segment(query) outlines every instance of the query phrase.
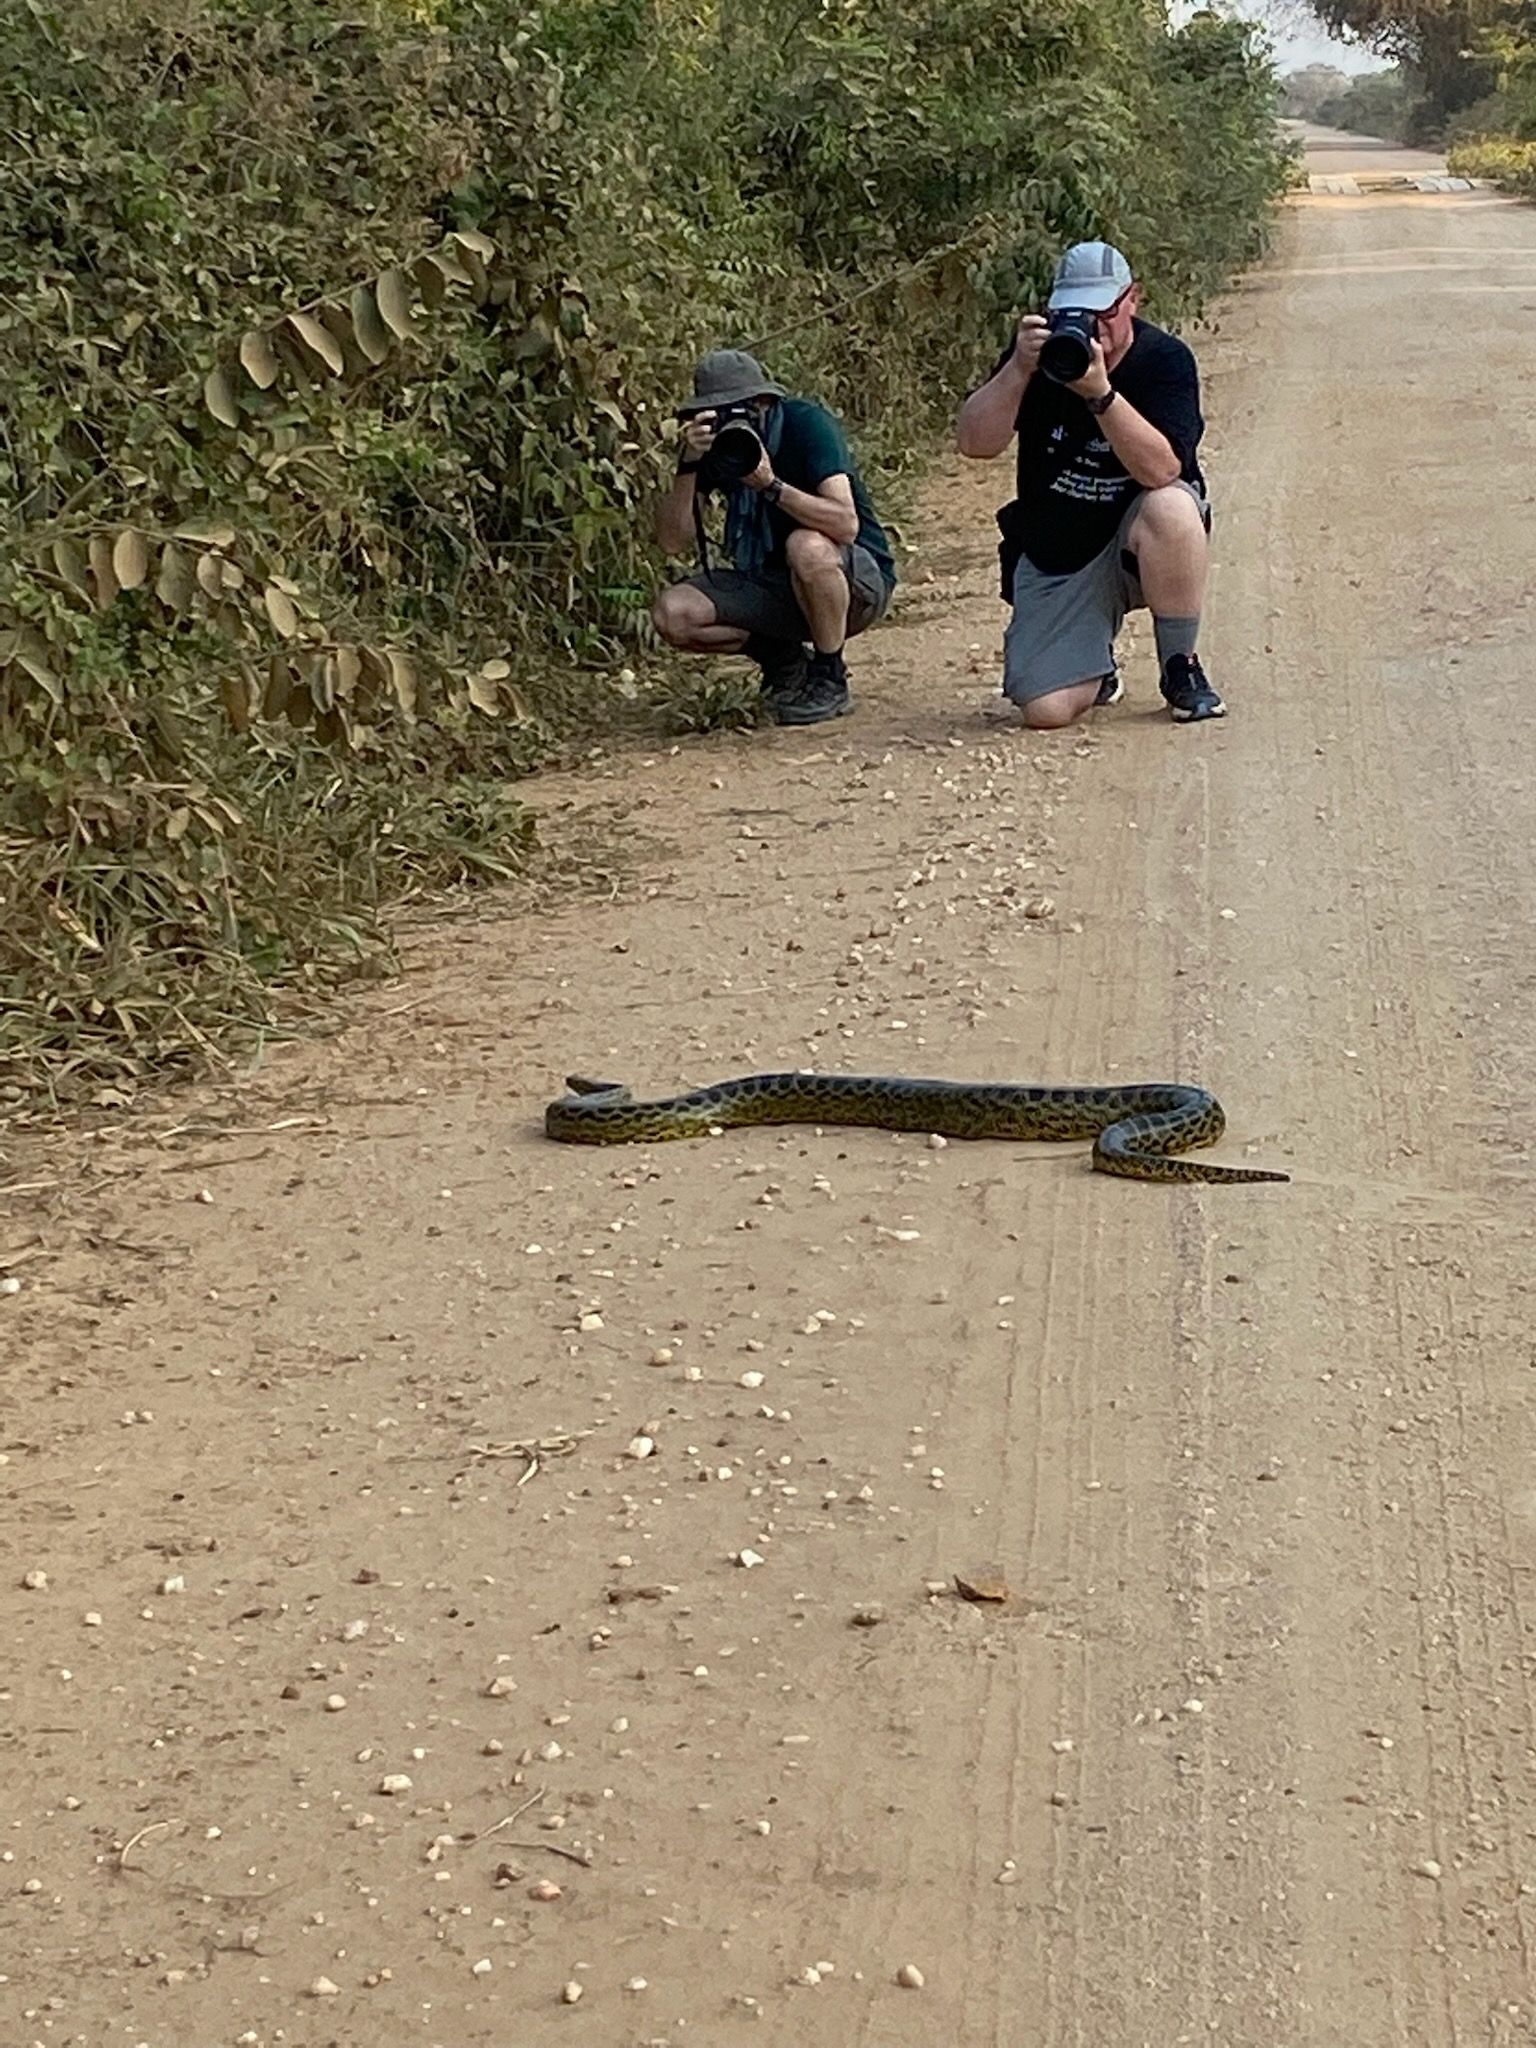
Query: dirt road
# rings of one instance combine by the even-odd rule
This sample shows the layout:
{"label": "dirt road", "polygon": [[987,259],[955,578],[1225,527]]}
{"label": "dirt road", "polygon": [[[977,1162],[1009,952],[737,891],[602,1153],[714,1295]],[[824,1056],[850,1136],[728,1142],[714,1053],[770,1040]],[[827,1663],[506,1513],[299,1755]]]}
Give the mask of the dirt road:
{"label": "dirt road", "polygon": [[[1141,634],[1126,705],[1067,738],[1023,734],[1002,714],[990,522],[1006,466],[937,478],[895,620],[858,654],[854,719],[614,761],[540,793],[556,835],[582,810],[619,819],[634,871],[618,893],[436,928],[346,1039],[276,1054],[260,1078],[173,1105],[178,1131],[120,1127],[82,1147],[85,1181],[8,1198],[0,1247],[38,1245],[1,1310],[5,1669],[0,1687],[0,2036],[49,2048],[661,2048],[1466,2048],[1536,2042],[1530,1951],[1536,1895],[1532,1206],[1536,778],[1530,742],[1536,215],[1484,196],[1298,202],[1274,259],[1204,339],[1220,551],[1205,649],[1233,716],[1191,731],[1164,722]],[[1081,1153],[800,1130],[605,1155],[548,1146],[537,1120],[566,1070],[609,1070],[648,1089],[786,1063],[1030,1079],[1191,1078],[1216,1089],[1230,1115],[1223,1156],[1289,1167],[1289,1187],[1168,1191],[1094,1176]],[[952,1582],[992,1568],[1012,1597],[975,1605]]]}
{"label": "dirt road", "polygon": [[1352,134],[1304,122],[1286,122],[1285,127],[1300,138],[1305,146],[1307,171],[1320,176],[1383,173],[1434,173],[1446,171],[1445,154],[1398,145],[1378,137]]}

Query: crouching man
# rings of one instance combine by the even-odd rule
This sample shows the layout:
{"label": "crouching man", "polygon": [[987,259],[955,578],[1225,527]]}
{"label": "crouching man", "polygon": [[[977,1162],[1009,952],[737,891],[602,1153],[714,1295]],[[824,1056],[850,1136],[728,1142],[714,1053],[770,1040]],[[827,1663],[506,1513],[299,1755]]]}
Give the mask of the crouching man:
{"label": "crouching man", "polygon": [[1125,692],[1114,662],[1114,644],[1128,612],[1145,608],[1152,612],[1162,693],[1174,721],[1192,722],[1224,715],[1225,704],[1204,674],[1196,650],[1205,587],[1211,515],[1197,453],[1203,430],[1197,362],[1185,342],[1137,316],[1142,292],[1124,256],[1102,241],[1069,248],[1058,265],[1045,316],[1026,315],[988,382],[969,396],[958,418],[957,444],[964,457],[995,459],[1017,435],[1015,498],[998,512],[1002,596],[1013,607],[1004,645],[1004,693],[1021,707],[1027,725],[1042,729],[1067,727],[1094,706],[1117,703]]}
{"label": "crouching man", "polygon": [[[657,509],[657,536],[669,555],[685,554],[696,541],[704,559],[699,572],[663,590],[654,607],[655,626],[665,643],[684,652],[715,655],[744,653],[763,670],[763,687],[779,723],[803,726],[845,714],[851,701],[844,651],[846,641],[878,622],[888,608],[896,580],[893,558],[837,419],[818,403],[790,396],[749,353],[722,349],[697,364],[692,398],[678,409],[684,425],[678,473]],[[702,516],[704,500],[713,492],[725,499],[727,568],[708,563]]]}

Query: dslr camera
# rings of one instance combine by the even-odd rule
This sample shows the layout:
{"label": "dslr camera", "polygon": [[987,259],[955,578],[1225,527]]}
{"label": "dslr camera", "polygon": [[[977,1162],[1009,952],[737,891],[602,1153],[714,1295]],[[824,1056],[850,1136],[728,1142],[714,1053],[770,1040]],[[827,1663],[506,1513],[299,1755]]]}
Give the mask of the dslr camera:
{"label": "dslr camera", "polygon": [[1091,309],[1060,308],[1046,315],[1049,333],[1040,350],[1037,366],[1048,379],[1062,385],[1068,385],[1087,375],[1092,363],[1092,346],[1097,337],[1098,317]]}
{"label": "dslr camera", "polygon": [[[764,447],[756,429],[756,407],[749,401],[715,407],[714,436],[699,465],[696,475],[696,490],[701,493],[728,492],[740,484],[757,469],[764,456]],[[678,414],[684,422],[694,414]]]}

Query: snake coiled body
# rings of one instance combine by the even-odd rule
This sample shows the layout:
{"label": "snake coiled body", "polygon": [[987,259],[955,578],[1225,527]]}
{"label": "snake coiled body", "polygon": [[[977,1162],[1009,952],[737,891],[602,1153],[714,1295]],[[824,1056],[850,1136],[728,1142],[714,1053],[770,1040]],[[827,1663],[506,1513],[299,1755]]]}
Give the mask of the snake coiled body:
{"label": "snake coiled body", "polygon": [[697,1137],[731,1126],[799,1124],[864,1126],[966,1139],[1066,1141],[1093,1138],[1092,1166],[1100,1172],[1153,1181],[1288,1182],[1283,1172],[1203,1163],[1169,1156],[1218,1141],[1225,1128],[1225,1115],[1215,1096],[1197,1087],[1162,1083],[1073,1087],[788,1072],[745,1075],[664,1099],[638,1102],[624,1085],[568,1076],[570,1093],[547,1106],[545,1133],[556,1142],[607,1145]]}

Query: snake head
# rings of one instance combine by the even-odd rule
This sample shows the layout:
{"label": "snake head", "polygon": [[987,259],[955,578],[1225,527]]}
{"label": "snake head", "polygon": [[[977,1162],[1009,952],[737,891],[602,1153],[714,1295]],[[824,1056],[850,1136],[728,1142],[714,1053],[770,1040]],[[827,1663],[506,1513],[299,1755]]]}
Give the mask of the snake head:
{"label": "snake head", "polygon": [[629,1099],[630,1091],[625,1084],[593,1079],[577,1075],[566,1076],[566,1086],[572,1095],[580,1097],[603,1096],[615,1099]]}

